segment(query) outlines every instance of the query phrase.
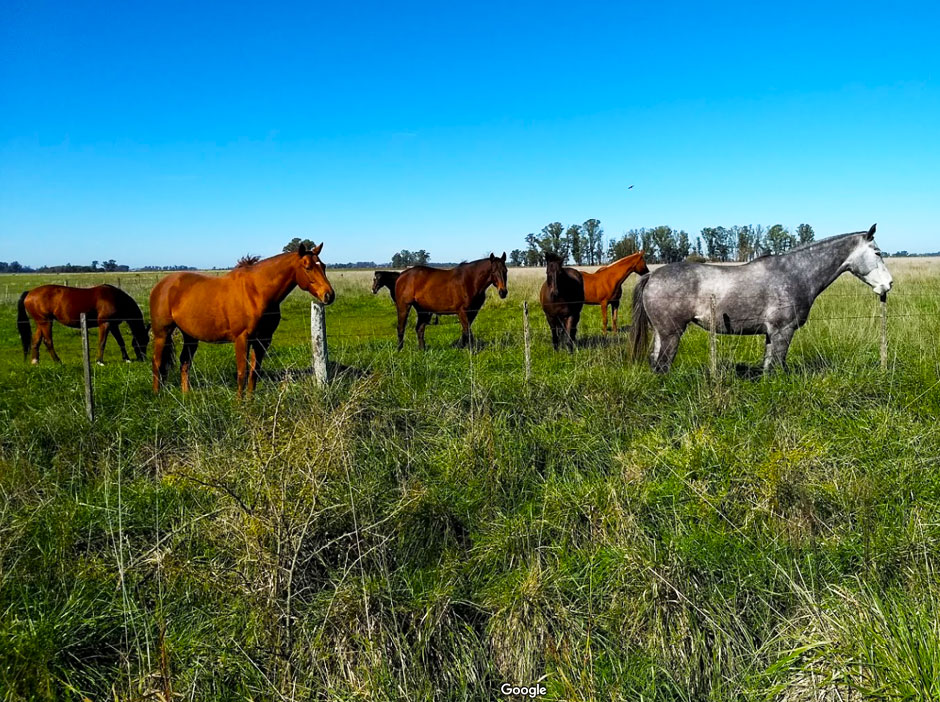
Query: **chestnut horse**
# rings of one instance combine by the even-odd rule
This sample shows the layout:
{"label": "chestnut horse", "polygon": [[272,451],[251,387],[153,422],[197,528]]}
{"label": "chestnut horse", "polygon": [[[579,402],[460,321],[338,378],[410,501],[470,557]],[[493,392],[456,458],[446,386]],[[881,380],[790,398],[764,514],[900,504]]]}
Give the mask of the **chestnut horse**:
{"label": "chestnut horse", "polygon": [[618,332],[618,312],[622,291],[621,285],[631,273],[635,272],[642,276],[648,274],[649,270],[645,261],[644,252],[640,251],[620,259],[598,269],[594,273],[582,272],[585,296],[584,300],[587,305],[601,305],[602,329],[604,334],[608,332],[607,318],[607,305],[611,305],[612,311],[613,331]]}
{"label": "chestnut horse", "polygon": [[585,289],[582,272],[562,266],[562,258],[555,253],[546,253],[546,281],[542,285],[540,291],[540,301],[551,331],[553,347],[557,352],[560,342],[572,352],[574,349],[578,325],[585,297]]}
{"label": "chestnut horse", "polygon": [[[242,264],[223,276],[211,276],[190,272],[174,273],[160,280],[150,293],[151,320],[154,338],[153,363],[153,389],[156,394],[167,375],[172,353],[171,334],[178,327],[184,340],[180,358],[182,391],[189,392],[189,369],[199,341],[214,343],[235,343],[238,396],[242,396],[247,374],[249,395],[254,390],[262,362],[280,320],[280,303],[297,286],[328,304],[333,303],[335,293],[325,274],[325,266],[318,257],[322,244],[309,250],[302,245],[297,251],[284,253],[246,265]],[[250,375],[247,371],[249,349],[253,352]]]}
{"label": "chestnut horse", "polygon": [[416,332],[420,349],[425,349],[424,331],[433,314],[457,314],[462,326],[462,334],[456,345],[463,347],[472,343],[471,325],[486,299],[486,291],[490,285],[495,285],[501,298],[505,298],[507,294],[506,283],[507,273],[505,251],[501,257],[494,256],[462,264],[450,269],[441,269],[424,266],[415,266],[402,272],[396,283],[394,296],[398,315],[398,350],[403,348],[405,328],[411,307],[415,308],[417,315]]}
{"label": "chestnut horse", "polygon": [[[397,271],[375,271],[373,280],[372,293],[374,296],[378,291],[384,287],[388,289],[391,298],[394,303],[395,299],[395,285],[401,273]],[[439,324],[439,315],[432,315],[431,324]]]}
{"label": "chestnut horse", "polygon": [[[31,348],[33,365],[39,363],[39,342],[43,341],[53,361],[61,362],[53,346],[52,325],[54,320],[68,327],[80,328],[80,314],[85,312],[88,325],[97,324],[99,337],[98,344],[97,363],[103,366],[103,354],[109,332],[114,337],[119,346],[124,361],[130,362],[119,326],[121,322],[126,322],[132,334],[132,347],[139,361],[145,360],[146,348],[149,340],[148,327],[144,324],[142,312],[136,302],[126,292],[112,285],[102,285],[90,288],[78,288],[59,285],[43,285],[23,293],[19,299],[17,325],[21,339],[25,360]],[[32,335],[29,320],[30,315],[37,323],[36,333]]]}

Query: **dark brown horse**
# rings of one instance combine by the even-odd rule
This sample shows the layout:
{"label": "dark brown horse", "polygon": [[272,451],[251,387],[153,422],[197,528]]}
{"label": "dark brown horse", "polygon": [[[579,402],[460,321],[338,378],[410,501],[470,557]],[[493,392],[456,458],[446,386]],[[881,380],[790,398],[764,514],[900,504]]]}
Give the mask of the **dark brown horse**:
{"label": "dark brown horse", "polygon": [[602,329],[604,334],[608,332],[607,321],[607,307],[609,303],[612,310],[613,331],[618,332],[618,313],[619,305],[622,294],[622,284],[633,271],[641,276],[649,273],[643,250],[620,259],[598,269],[594,273],[582,272],[584,283],[585,295],[584,300],[587,305],[601,305]]}
{"label": "dark brown horse", "polygon": [[507,294],[506,284],[507,272],[505,263],[506,253],[497,258],[492,254],[487,258],[461,264],[451,269],[441,269],[424,266],[415,266],[401,273],[396,283],[395,298],[398,315],[398,349],[402,350],[406,323],[412,306],[417,312],[416,332],[420,349],[425,349],[424,332],[432,314],[457,314],[462,326],[462,334],[456,345],[463,347],[472,343],[471,324],[486,300],[486,291],[490,285],[495,285],[501,298],[505,298]]}
{"label": "dark brown horse", "polygon": [[280,302],[297,286],[330,305],[336,295],[325,274],[325,267],[318,257],[323,244],[308,250],[302,245],[297,251],[280,254],[251,264],[239,266],[223,276],[210,276],[189,272],[174,273],[160,280],[150,293],[151,318],[154,338],[153,369],[153,387],[155,394],[166,378],[172,355],[171,334],[178,327],[184,340],[180,358],[182,391],[189,392],[189,369],[199,341],[235,344],[238,396],[242,396],[246,380],[249,349],[253,352],[248,387],[250,394],[254,389],[262,362],[280,320]]}
{"label": "dark brown horse", "polygon": [[575,345],[578,325],[585,297],[585,288],[582,273],[572,268],[563,267],[561,257],[553,253],[547,253],[546,280],[542,285],[540,292],[540,301],[551,331],[553,347],[557,352],[560,343],[573,352]]}
{"label": "dark brown horse", "polygon": [[[118,344],[124,361],[130,362],[119,326],[121,322],[126,322],[132,334],[132,346],[138,361],[144,360],[149,339],[148,328],[144,323],[142,313],[136,302],[121,289],[111,285],[102,285],[90,288],[78,288],[59,285],[43,285],[23,293],[19,299],[17,325],[21,339],[25,360],[31,349],[33,365],[39,363],[39,342],[43,341],[53,361],[61,362],[53,346],[52,325],[54,320],[68,327],[80,328],[80,314],[85,312],[88,325],[97,324],[99,333],[97,363],[103,366],[103,354],[108,335],[112,335]],[[29,316],[35,320],[37,326],[35,334],[31,333]]]}

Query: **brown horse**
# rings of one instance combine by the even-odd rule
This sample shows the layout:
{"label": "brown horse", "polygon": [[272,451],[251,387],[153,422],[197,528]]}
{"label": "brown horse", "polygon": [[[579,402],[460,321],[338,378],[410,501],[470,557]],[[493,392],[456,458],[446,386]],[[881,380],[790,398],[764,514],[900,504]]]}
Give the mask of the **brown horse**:
{"label": "brown horse", "polygon": [[585,295],[584,300],[587,305],[601,305],[602,324],[603,334],[608,332],[607,316],[607,305],[611,305],[612,311],[613,331],[618,332],[618,312],[622,291],[622,284],[632,272],[636,272],[641,276],[649,273],[643,250],[620,259],[591,273],[582,271]]}
{"label": "brown horse", "polygon": [[542,284],[540,292],[540,301],[551,331],[553,347],[557,351],[561,343],[571,351],[574,350],[578,325],[585,297],[585,287],[582,273],[572,268],[562,267],[562,258],[555,253],[547,253],[546,281]]}
{"label": "brown horse", "polygon": [[[375,271],[373,280],[372,293],[374,296],[378,291],[384,287],[388,289],[391,298],[394,303],[395,299],[395,285],[401,273],[397,271]],[[439,324],[439,315],[434,314],[431,319],[431,324]]]}
{"label": "brown horse", "polygon": [[150,293],[151,318],[154,338],[153,369],[153,389],[156,394],[166,378],[172,355],[171,334],[178,327],[183,337],[183,347],[180,357],[182,391],[189,392],[189,369],[199,341],[235,344],[238,396],[242,396],[247,373],[249,348],[253,353],[247,391],[253,392],[263,359],[280,320],[280,304],[294,287],[300,287],[329,305],[336,296],[325,274],[325,266],[318,258],[322,245],[309,250],[302,245],[297,251],[280,254],[248,265],[241,265],[220,277],[188,272],[174,273],[160,280]]}
{"label": "brown horse", "polygon": [[432,314],[457,314],[462,326],[462,334],[456,345],[463,347],[472,343],[470,326],[485,302],[487,289],[491,284],[496,287],[501,298],[505,298],[507,294],[506,283],[507,273],[505,251],[499,259],[492,254],[487,258],[461,264],[451,269],[441,269],[424,266],[416,266],[405,270],[398,278],[394,297],[398,314],[398,349],[402,350],[406,323],[412,306],[417,312],[416,332],[420,349],[425,349],[424,332]]}
{"label": "brown horse", "polygon": [[[132,335],[132,346],[138,361],[145,360],[150,328],[144,324],[142,312],[136,302],[125,291],[111,285],[102,285],[90,288],[78,288],[59,285],[43,285],[23,293],[19,299],[17,325],[21,339],[25,359],[32,349],[32,364],[39,364],[39,342],[43,341],[53,361],[61,362],[53,346],[52,325],[54,320],[68,327],[80,328],[80,314],[85,312],[88,325],[97,324],[99,333],[97,363],[103,366],[103,354],[109,332],[114,337],[119,346],[124,361],[130,362],[119,326],[122,321],[127,323]],[[29,320],[30,315],[37,323],[36,333],[32,335]]]}

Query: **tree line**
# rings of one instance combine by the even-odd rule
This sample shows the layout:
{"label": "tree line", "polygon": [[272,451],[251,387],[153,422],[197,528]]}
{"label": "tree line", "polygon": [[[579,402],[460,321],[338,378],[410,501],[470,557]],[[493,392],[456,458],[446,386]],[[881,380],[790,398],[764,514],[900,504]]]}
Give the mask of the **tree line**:
{"label": "tree line", "polygon": [[782,253],[794,247],[814,240],[814,229],[808,224],[801,224],[792,232],[782,224],[775,224],[765,229],[762,225],[745,225],[704,227],[694,241],[688,232],[664,225],[650,228],[631,229],[618,238],[606,240],[599,219],[590,219],[581,224],[564,225],[560,222],[553,222],[542,228],[539,234],[531,233],[525,236],[526,249],[513,249],[509,257],[510,266],[545,266],[545,254],[552,252],[577,265],[598,265],[627,256],[642,250],[650,263],[668,263],[689,259],[721,262],[734,261],[747,261],[761,255]]}

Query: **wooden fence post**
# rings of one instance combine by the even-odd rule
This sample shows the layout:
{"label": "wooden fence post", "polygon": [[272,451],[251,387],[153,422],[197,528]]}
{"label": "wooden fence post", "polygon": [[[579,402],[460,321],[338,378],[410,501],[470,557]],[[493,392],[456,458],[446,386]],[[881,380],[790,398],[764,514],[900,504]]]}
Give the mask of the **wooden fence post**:
{"label": "wooden fence post", "polygon": [[523,306],[524,328],[524,353],[525,375],[525,380],[527,385],[531,377],[530,333],[528,305],[527,301],[524,301]]}
{"label": "wooden fence post", "polygon": [[712,294],[710,302],[710,328],[709,332],[710,338],[710,372],[714,378],[717,374],[717,305],[715,296]]}
{"label": "wooden fence post", "polygon": [[886,372],[887,368],[887,293],[883,293],[880,298],[881,304],[881,335],[880,360],[881,370]]}
{"label": "wooden fence post", "polygon": [[80,322],[83,352],[84,381],[85,391],[85,408],[87,416],[90,422],[94,420],[94,408],[92,384],[91,372],[90,351],[86,313],[80,313]]}
{"label": "wooden fence post", "polygon": [[328,381],[328,356],[324,307],[321,302],[311,301],[311,327],[312,361],[313,371],[318,384],[325,385]]}

